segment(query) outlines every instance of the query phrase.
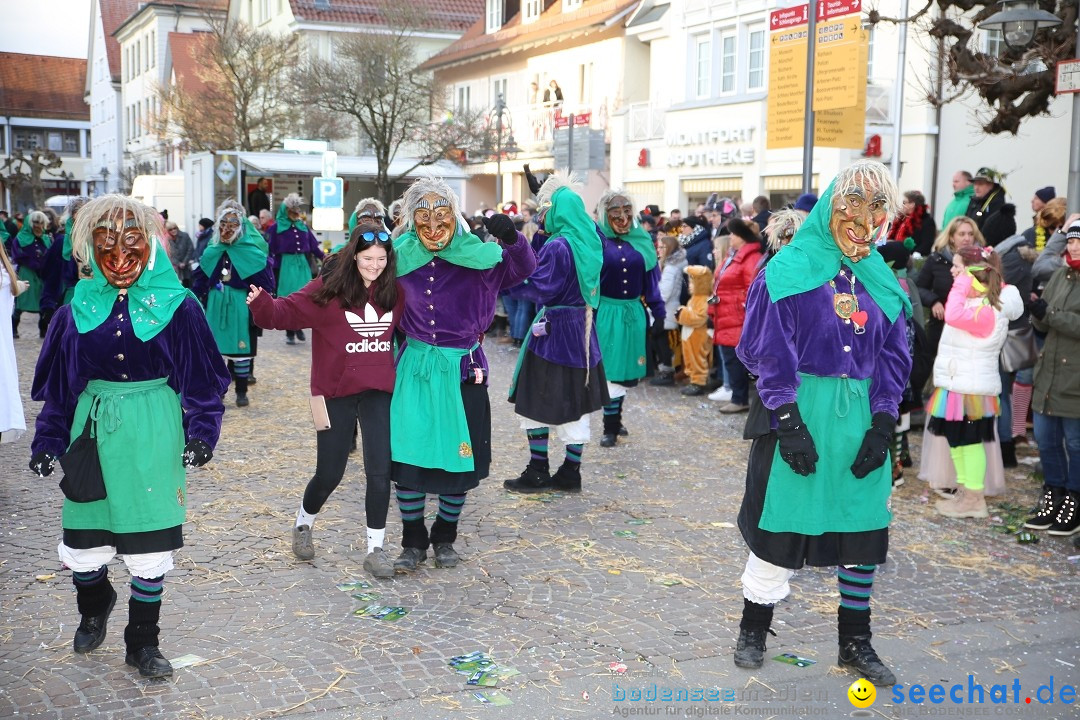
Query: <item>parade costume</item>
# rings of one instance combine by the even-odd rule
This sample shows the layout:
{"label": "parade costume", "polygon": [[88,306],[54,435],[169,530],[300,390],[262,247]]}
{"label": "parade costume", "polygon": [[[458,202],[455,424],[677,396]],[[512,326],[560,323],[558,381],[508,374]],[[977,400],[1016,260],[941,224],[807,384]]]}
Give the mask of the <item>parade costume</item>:
{"label": "parade costume", "polygon": [[214,237],[199,259],[199,268],[193,273],[192,290],[206,306],[206,317],[215,338],[219,352],[228,359],[228,366],[235,383],[237,406],[243,407],[249,404],[247,393],[253,360],[257,353],[257,340],[262,331],[252,321],[246,301],[249,286],[274,287],[274,276],[268,265],[268,246],[253,224],[245,217],[239,204],[229,199],[219,208]]}
{"label": "parade costume", "polygon": [[[604,368],[594,320],[599,298],[600,270],[603,260],[602,238],[570,181],[556,173],[538,191],[539,213],[547,238],[539,253],[536,271],[518,291],[522,299],[541,307],[533,322],[534,331],[526,333],[509,396],[529,441],[531,459],[520,477],[504,481],[505,489],[520,492],[539,492],[547,490],[581,491],[580,465],[583,446],[590,438],[589,417],[609,401]],[[549,474],[548,441],[552,431],[565,445],[565,460],[553,477]]]}
{"label": "parade costume", "polygon": [[103,486],[98,488],[75,466],[65,468],[61,562],[72,570],[82,622],[75,634],[74,651],[89,652],[104,641],[106,621],[118,597],[108,580],[107,563],[119,552],[132,575],[129,623],[125,631],[127,662],[148,677],[167,677],[173,670],[157,649],[162,587],[165,573],[173,567],[172,551],[183,546],[182,527],[188,506],[185,467],[207,463],[218,438],[223,410],[221,396],[229,381],[200,304],[181,285],[157,237],[160,233],[156,210],[121,196],[109,195],[88,202],[74,226],[76,255],[92,266],[93,278],[78,282],[72,303],[57,310],[36,366],[32,399],[45,401],[36,424],[30,468],[43,476],[52,473],[55,458],[76,452],[81,435],[87,432],[94,438]]}
{"label": "parade costume", "polygon": [[[306,327],[312,329],[311,391],[314,403],[324,404],[328,427],[317,427],[317,462],[314,475],[306,487],[293,531],[293,552],[302,561],[314,558],[313,533],[315,518],[343,478],[358,422],[362,430],[368,551],[363,567],[377,577],[393,577],[393,564],[383,549],[391,485],[390,406],[395,377],[393,338],[404,308],[404,294],[396,287],[389,233],[379,214],[374,224],[366,219],[351,233],[352,240],[326,264],[326,272],[289,297],[273,299],[262,289],[247,296],[255,323],[267,329],[285,330]],[[386,259],[384,270],[373,280],[363,280],[358,264],[374,260],[373,254]],[[383,288],[383,281],[395,287]]]}
{"label": "parade costume", "polygon": [[692,386],[704,386],[707,380],[713,344],[713,331],[707,327],[709,314],[708,302],[713,292],[713,274],[708,267],[699,265],[686,266],[683,272],[689,277],[690,298],[686,304],[678,309],[676,318],[680,326],[680,340],[684,369]]}
{"label": "parade costume", "polygon": [[876,684],[889,685],[896,681],[871,647],[869,598],[876,566],[887,558],[891,472],[886,461],[900,399],[910,368],[905,323],[911,304],[872,243],[898,205],[896,187],[880,162],[860,161],[843,172],[831,183],[790,244],[781,249],[751,285],[738,356],[756,380],[761,401],[772,414],[771,424],[754,433],[738,524],[751,552],[742,579],[745,600],[735,661],[739,667],[761,667],[774,605],[789,594],[788,580],[801,566],[836,566],[841,599],[838,616],[840,664],[853,667]]}
{"label": "parade costume", "polygon": [[[44,339],[49,320],[49,315],[42,310],[41,301],[46,279],[51,274],[52,268],[49,262],[49,250],[55,241],[45,228],[47,221],[46,214],[39,212],[29,213],[23,226],[12,243],[13,251],[11,259],[16,266],[19,279],[29,283],[29,289],[19,295],[15,301],[15,309],[12,321],[14,335],[18,338],[18,326],[23,312],[39,313],[38,326],[40,336]],[[40,234],[34,234],[34,220],[40,220]]]}
{"label": "parade costume", "polygon": [[639,380],[647,375],[646,337],[649,327],[644,306],[649,308],[652,325],[662,327],[666,310],[659,288],[660,271],[654,241],[637,221],[628,192],[612,190],[602,196],[597,206],[597,221],[604,236],[603,261],[600,280],[600,301],[596,316],[597,333],[603,358],[610,400],[604,407],[604,423],[601,447],[615,446],[618,436],[628,434],[622,422],[623,404],[627,388],[636,386]]}
{"label": "parade costume", "polygon": [[[314,276],[313,268],[317,257],[320,261],[325,256],[316,237],[300,217],[301,200],[297,194],[289,194],[279,206],[274,223],[270,225],[266,237],[272,269],[277,282],[276,295],[281,299],[304,287]],[[306,340],[303,329],[299,328],[286,333],[288,344],[294,344],[296,339]]]}
{"label": "parade costume", "polygon": [[[428,545],[434,545],[437,565],[452,566],[459,560],[452,546],[457,536],[457,521],[467,493],[488,475],[490,460],[490,408],[487,391],[488,363],[480,342],[493,317],[498,291],[520,283],[536,269],[536,259],[529,244],[515,231],[509,218],[499,215],[488,220],[499,225],[500,242],[484,243],[467,231],[460,217],[457,196],[441,179],[417,179],[404,196],[403,231],[395,240],[398,276],[407,296],[401,328],[407,339],[399,353],[397,375],[391,409],[391,436],[394,479],[403,522],[402,553],[394,566],[407,571],[426,557]],[[439,495],[439,513],[429,533],[424,522],[425,497],[429,493]]]}

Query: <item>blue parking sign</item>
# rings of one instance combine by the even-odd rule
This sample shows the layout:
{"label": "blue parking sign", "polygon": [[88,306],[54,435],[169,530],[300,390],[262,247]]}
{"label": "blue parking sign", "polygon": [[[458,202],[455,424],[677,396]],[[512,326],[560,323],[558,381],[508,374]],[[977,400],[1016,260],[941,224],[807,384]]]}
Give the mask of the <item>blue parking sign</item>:
{"label": "blue parking sign", "polygon": [[313,208],[343,208],[343,181],[341,177],[327,178],[320,177],[313,180]]}

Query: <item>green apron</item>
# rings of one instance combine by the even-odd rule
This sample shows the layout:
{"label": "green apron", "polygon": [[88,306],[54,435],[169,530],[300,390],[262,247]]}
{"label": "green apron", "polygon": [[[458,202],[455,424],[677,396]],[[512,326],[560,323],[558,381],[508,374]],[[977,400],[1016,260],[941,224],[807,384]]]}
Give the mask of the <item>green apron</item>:
{"label": "green apron", "polygon": [[285,297],[301,289],[312,279],[311,268],[306,254],[300,253],[286,253],[281,256],[281,264],[278,275],[277,290],[277,298]]}
{"label": "green apron", "polygon": [[871,421],[868,391],[872,380],[814,376],[800,373],[801,383],[797,392],[797,402],[802,418],[812,437],[819,457],[815,473],[808,477],[798,475],[780,458],[779,444],[774,454],[759,528],[771,532],[792,532],[808,535],[818,535],[828,532],[858,532],[882,529],[889,525],[892,517],[887,505],[891,492],[891,468],[888,462],[862,479],[856,479],[850,471]]}
{"label": "green apron", "polygon": [[220,289],[212,289],[209,294],[207,303],[206,316],[220,352],[224,355],[242,356],[250,354],[251,350],[249,312],[246,302],[247,291],[225,285]]}
{"label": "green apron", "polygon": [[646,362],[646,315],[640,298],[618,299],[601,296],[596,316],[596,328],[607,381],[618,382],[636,380],[645,377],[647,371]]}
{"label": "green apron", "polygon": [[20,311],[36,313],[40,313],[40,301],[43,288],[43,281],[37,273],[28,268],[20,267],[17,271],[18,278],[29,283],[29,288],[15,298],[15,309]]}
{"label": "green apron", "polygon": [[179,397],[168,385],[166,378],[135,382],[118,382],[91,380],[79,397],[70,434],[72,442],[82,433],[88,413],[92,413],[100,463],[107,493],[106,499],[87,503],[75,503],[64,499],[61,525],[67,530],[106,530],[116,533],[133,533],[160,530],[182,525],[186,518],[186,476],[182,463],[184,435]]}
{"label": "green apron", "polygon": [[398,361],[395,386],[391,401],[391,448],[393,461],[424,468],[441,469],[450,472],[470,472],[474,470],[473,452],[471,438],[461,397],[461,378],[460,359],[475,350],[477,345],[470,349],[444,348],[431,345],[409,337]]}

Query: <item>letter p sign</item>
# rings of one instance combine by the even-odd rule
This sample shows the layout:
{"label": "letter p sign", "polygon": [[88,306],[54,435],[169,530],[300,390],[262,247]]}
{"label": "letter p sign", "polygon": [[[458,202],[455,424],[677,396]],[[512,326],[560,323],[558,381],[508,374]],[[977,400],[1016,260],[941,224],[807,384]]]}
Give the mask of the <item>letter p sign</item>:
{"label": "letter p sign", "polygon": [[337,176],[333,178],[315,178],[313,182],[313,208],[343,208],[343,180]]}

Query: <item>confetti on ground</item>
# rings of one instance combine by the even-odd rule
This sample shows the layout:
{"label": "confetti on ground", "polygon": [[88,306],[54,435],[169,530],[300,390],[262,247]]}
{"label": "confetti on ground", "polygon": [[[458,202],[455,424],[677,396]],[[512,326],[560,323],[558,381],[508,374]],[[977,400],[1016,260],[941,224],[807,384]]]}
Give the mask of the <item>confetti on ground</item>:
{"label": "confetti on ground", "polygon": [[360,617],[369,617],[390,622],[395,622],[408,614],[409,610],[406,608],[398,606],[383,606],[375,604],[354,610],[353,615]]}
{"label": "confetti on ground", "polygon": [[627,672],[628,668],[626,664],[621,662],[612,662],[608,664],[608,668],[610,672],[618,674],[623,674]]}
{"label": "confetti on ground", "polygon": [[612,532],[615,537],[626,538],[636,538],[638,534],[634,531],[630,530],[620,530]]}
{"label": "confetti on ground", "polygon": [[378,594],[372,593],[355,593],[351,595],[354,598],[361,601],[370,603],[379,600]]}
{"label": "confetti on ground", "polygon": [[197,655],[191,654],[186,654],[176,658],[173,658],[170,662],[174,669],[180,669],[186,667],[193,666],[207,661],[206,659]]}
{"label": "confetti on ground", "polygon": [[497,691],[492,691],[488,692],[474,692],[473,695],[478,701],[484,704],[490,704],[494,706],[508,706],[513,704],[509,698],[503,694]]}
{"label": "confetti on ground", "polygon": [[722,528],[733,528],[736,526],[732,523],[728,522],[712,522],[709,524],[713,527]]}
{"label": "confetti on ground", "polygon": [[626,521],[626,524],[638,526],[639,525],[648,525],[653,524],[653,520],[645,519],[635,518]]}
{"label": "confetti on ground", "polygon": [[680,585],[682,584],[682,581],[673,579],[663,578],[656,578],[653,582],[669,587]]}
{"label": "confetti on ground", "polygon": [[360,580],[356,581],[353,581],[337,584],[336,588],[344,592],[352,592],[358,590],[372,589],[372,585],[367,581]]}
{"label": "confetti on ground", "polygon": [[790,653],[784,653],[773,658],[774,660],[799,667],[807,667],[817,663],[817,661],[812,659],[803,657]]}
{"label": "confetti on ground", "polygon": [[447,665],[460,674],[472,675],[478,670],[482,670],[494,665],[494,661],[488,654],[481,651],[474,651],[465,655],[452,657],[449,661]]}
{"label": "confetti on ground", "polygon": [[34,578],[40,582],[45,582],[55,578],[57,574],[51,573],[53,574],[47,574],[38,575]]}

